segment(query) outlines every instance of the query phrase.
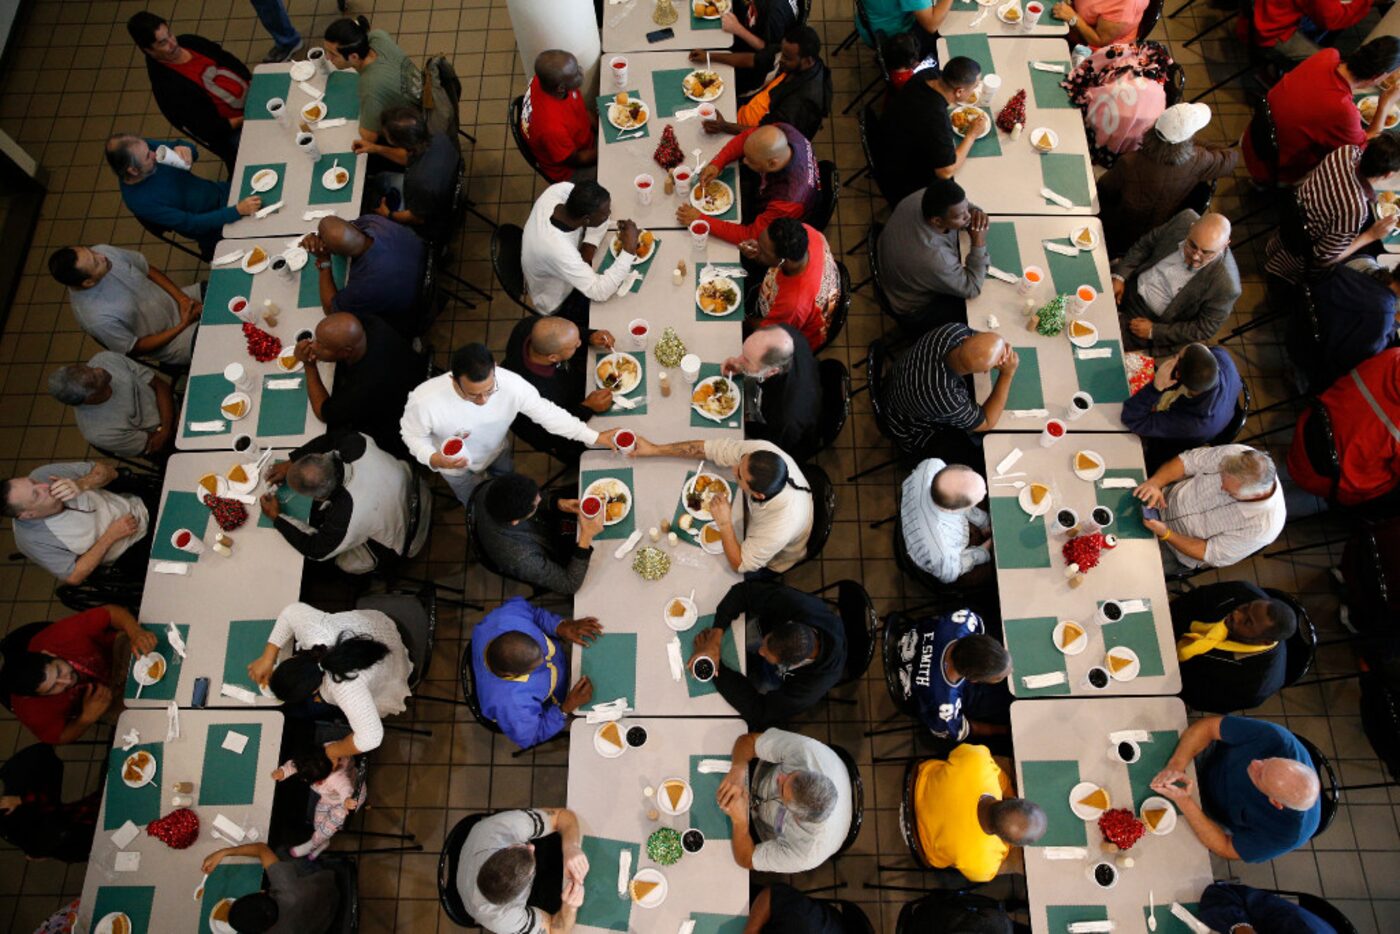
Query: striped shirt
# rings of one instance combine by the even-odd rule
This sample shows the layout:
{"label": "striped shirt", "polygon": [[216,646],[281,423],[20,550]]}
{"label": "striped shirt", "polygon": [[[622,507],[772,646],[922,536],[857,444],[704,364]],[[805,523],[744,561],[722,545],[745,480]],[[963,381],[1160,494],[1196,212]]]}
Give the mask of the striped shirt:
{"label": "striped shirt", "polygon": [[892,369],[884,396],[888,425],[892,438],[901,450],[913,452],[924,448],[938,432],[949,428],[971,430],[984,421],[984,413],[973,397],[967,379],[954,372],[947,362],[947,356],[964,341],[977,332],[959,323],[948,323],[928,331]]}
{"label": "striped shirt", "polygon": [[946,510],[934,502],[931,493],[933,479],[946,465],[941,458],[929,458],[921,463],[902,483],[900,502],[901,523],[906,547],[912,562],[944,583],[952,583],[975,567],[989,562],[991,557],[987,544],[970,546],[970,527],[974,525],[985,531],[990,531],[990,519],[985,511],[975,506],[962,510]]}
{"label": "striped shirt", "polygon": [[1335,265],[1345,250],[1370,221],[1375,192],[1368,182],[1359,175],[1357,169],[1363,148],[1349,145],[1340,147],[1325,157],[1317,167],[1306,175],[1295,191],[1313,247],[1311,256],[1301,257],[1287,250],[1278,231],[1270,237],[1266,249],[1266,271],[1294,283],[1301,282],[1306,272]]}
{"label": "striped shirt", "polygon": [[1282,485],[1276,481],[1270,495],[1262,500],[1243,502],[1235,499],[1221,487],[1220,464],[1226,457],[1252,450],[1243,444],[1196,448],[1179,455],[1185,466],[1185,477],[1166,489],[1166,504],[1162,511],[1162,520],[1172,533],[1206,540],[1205,560],[1199,561],[1177,551],[1177,558],[1188,567],[1225,567],[1235,564],[1274,541],[1283,529],[1286,516]]}

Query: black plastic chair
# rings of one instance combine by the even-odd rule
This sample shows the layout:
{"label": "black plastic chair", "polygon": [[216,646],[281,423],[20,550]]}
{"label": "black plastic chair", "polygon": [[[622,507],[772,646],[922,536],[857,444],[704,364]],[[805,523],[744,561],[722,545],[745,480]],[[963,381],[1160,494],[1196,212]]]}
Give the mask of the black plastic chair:
{"label": "black plastic chair", "polygon": [[[908,550],[897,505],[893,544],[894,560],[900,571],[914,580],[921,586],[939,598],[945,598],[951,602],[961,601],[970,590],[953,584],[946,584],[914,562]],[[985,590],[995,586],[995,580],[990,578],[986,584],[971,590]]]}
{"label": "black plastic chair", "polygon": [[[859,390],[854,390],[853,395],[865,389],[869,391],[870,403],[878,430],[883,437],[888,437],[888,428],[883,403],[882,389],[888,363],[884,343],[879,339],[870,344],[866,358],[867,383]],[[886,460],[865,468],[848,477],[846,482],[851,482],[896,463],[899,457]]]}
{"label": "black plastic chair", "polygon": [[336,875],[337,888],[340,898],[336,913],[327,934],[357,934],[359,927],[358,892],[358,867],[354,859],[334,852],[329,852],[322,855],[317,861],[317,865],[331,870]]}
{"label": "black plastic chair", "polygon": [[826,901],[837,914],[840,920],[843,934],[876,934],[876,930],[866,913],[859,905],[851,901],[842,899],[834,899]]}
{"label": "black plastic chair", "polygon": [[508,125],[512,136],[519,152],[529,166],[549,184],[554,183],[542,172],[537,158],[531,149],[523,131],[522,124],[524,96],[519,94],[508,105]]}
{"label": "black plastic chair", "polygon": [[852,811],[850,824],[846,837],[831,858],[837,859],[852,846],[858,837],[863,824],[864,810],[864,788],[857,764],[849,752],[839,745],[832,744],[829,748],[835,753],[845,767],[849,778]]}
{"label": "black plastic chair", "polygon": [[[917,805],[915,790],[919,766],[928,759],[910,758],[906,765],[898,820],[901,834],[915,866],[909,867],[881,865],[876,868],[880,871],[893,871],[898,872],[921,871],[936,881],[935,889],[950,890],[967,890],[975,885],[957,870],[934,867],[923,850],[918,838],[915,815]],[[868,888],[881,888],[869,884]]]}
{"label": "black plastic chair", "polygon": [[820,417],[816,439],[802,447],[789,452],[798,462],[807,462],[832,445],[843,429],[851,410],[850,399],[851,391],[849,375],[844,364],[835,359],[828,358],[818,361],[818,373],[821,397]]}
{"label": "black plastic chair", "polygon": [[539,315],[529,302],[521,264],[523,229],[513,224],[501,224],[492,234],[490,252],[493,271],[502,288],[513,301],[532,315]]}
{"label": "black plastic chair", "polygon": [[467,909],[458,890],[457,879],[461,853],[471,829],[489,814],[482,813],[467,816],[452,827],[445,838],[439,861],[437,880],[439,901],[443,911],[455,925],[465,928],[475,928],[480,926]]}
{"label": "black plastic chair", "polygon": [[[872,180],[879,186],[871,140],[871,135],[880,121],[873,101],[863,109],[858,118],[858,133],[865,161],[865,165],[851,175],[847,181],[848,186],[852,184],[863,175],[869,174]],[[854,253],[855,246],[847,253]]]}
{"label": "black plastic chair", "polygon": [[460,665],[459,676],[465,703],[475,720],[490,732],[498,734],[504,733],[496,722],[484,716],[481,710],[477,693],[473,663],[472,640],[469,638],[465,640]]}
{"label": "black plastic chair", "polygon": [[1243,429],[1246,423],[1252,408],[1252,396],[1247,383],[1241,381],[1242,391],[1236,402],[1235,407],[1230,420],[1222,430],[1207,443],[1213,446],[1220,446],[1233,443]]}
{"label": "black plastic chair", "polygon": [[1138,42],[1147,39],[1160,20],[1164,4],[1163,0],[1150,0],[1139,21],[1137,32]]}
{"label": "black plastic chair", "polygon": [[1340,804],[1341,787],[1329,759],[1309,740],[1293,732],[1294,737],[1308,752],[1320,783],[1321,812],[1318,826],[1311,839],[1315,839],[1326,831],[1334,819]]}
{"label": "black plastic chair", "polygon": [[213,257],[212,249],[207,257],[201,250],[196,250],[171,238],[169,228],[160,227],[139,216],[133,215],[145,231],[171,247],[184,253],[200,261],[207,262]]}
{"label": "black plastic chair", "polygon": [[1169,107],[1181,102],[1184,97],[1187,80],[1184,68],[1179,62],[1172,62],[1167,69],[1166,76],[1167,80],[1164,87],[1165,103]]}
{"label": "black plastic chair", "polygon": [[421,683],[431,659],[437,623],[436,594],[429,586],[417,592],[403,591],[369,594],[360,597],[355,604],[356,610],[374,610],[383,613],[394,621],[414,666],[408,680],[411,691]]}
{"label": "black plastic chair", "polygon": [[817,165],[820,189],[818,193],[818,200],[809,212],[805,222],[817,230],[824,231],[836,210],[840,189],[840,173],[835,163],[829,160],[820,160]]}
{"label": "black plastic chair", "polygon": [[1336,934],[1357,934],[1357,929],[1341,910],[1320,896],[1307,892],[1284,890],[1267,890],[1278,896],[1292,899],[1303,909],[1315,915],[1335,930]]}
{"label": "black plastic chair", "polygon": [[840,285],[834,308],[828,322],[826,337],[822,344],[815,349],[813,353],[819,353],[831,345],[843,330],[848,318],[853,296],[849,272],[844,263],[837,261],[836,264]]}
{"label": "black plastic chair", "polygon": [[813,596],[820,596],[835,588],[837,592],[834,600],[823,597],[824,601],[835,609],[842,621],[847,645],[847,656],[845,668],[837,686],[853,683],[864,676],[873,660],[880,620],[871,598],[863,586],[855,580],[844,579],[828,585],[814,592]]}
{"label": "black plastic chair", "polygon": [[1270,597],[1286,604],[1294,613],[1296,620],[1296,631],[1284,644],[1285,658],[1285,670],[1284,689],[1296,683],[1308,673],[1314,660],[1318,641],[1316,631],[1307,609],[1293,595],[1271,588],[1264,588],[1265,593]]}
{"label": "black plastic chair", "polygon": [[546,588],[520,579],[507,573],[495,563],[492,557],[482,545],[478,533],[478,516],[484,507],[481,503],[482,491],[487,487],[483,483],[474,491],[466,508],[467,537],[470,557],[474,557],[478,564],[487,571],[506,580],[531,587],[530,599],[533,600],[548,592]]}
{"label": "black plastic chair", "polygon": [[836,490],[825,470],[816,464],[806,464],[801,466],[801,471],[808,482],[813,500],[813,520],[804,558],[797,566],[818,558],[830,535],[834,525],[837,502]]}
{"label": "black plastic chair", "polygon": [[1173,212],[1173,216],[1182,210],[1189,209],[1203,216],[1209,211],[1217,188],[1218,180],[1213,180],[1199,182],[1189,193],[1180,206]]}
{"label": "black plastic chair", "polygon": [[[935,929],[934,925],[941,921],[946,924],[945,916],[949,907],[962,910],[969,915],[984,915],[990,913],[1005,913],[1005,907],[1000,901],[981,894],[954,890],[944,891],[936,890],[905,904],[901,909],[896,921],[894,934],[924,934]],[[969,930],[981,929],[969,926]]]}

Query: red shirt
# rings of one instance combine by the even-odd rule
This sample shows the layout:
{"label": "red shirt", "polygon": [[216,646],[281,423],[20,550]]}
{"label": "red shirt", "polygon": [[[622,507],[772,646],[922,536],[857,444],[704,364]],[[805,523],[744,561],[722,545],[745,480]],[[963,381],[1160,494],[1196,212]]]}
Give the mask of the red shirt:
{"label": "red shirt", "polygon": [[[1393,438],[1387,425],[1377,415],[1349,371],[1319,397],[1332,419],[1336,447],[1341,468],[1336,497],[1342,505],[1356,505],[1384,495],[1400,484],[1400,443]],[[1400,423],[1400,347],[1384,351],[1357,366],[1353,372],[1359,377],[1376,404],[1393,423]],[[1290,474],[1298,485],[1318,496],[1328,496],[1332,482],[1314,473],[1303,447],[1304,427],[1313,412],[1307,411],[1298,422],[1287,461]]]}
{"label": "red shirt", "polygon": [[99,607],[54,622],[30,640],[27,651],[52,655],[71,664],[81,679],[79,683],[60,693],[46,696],[13,696],[11,700],[13,713],[43,743],[56,743],[67,724],[76,716],[81,704],[83,682],[107,684],[111,681],[112,651],[116,635],[109,612]]}
{"label": "red shirt", "polygon": [[[769,176],[762,176],[758,190],[762,208],[757,217],[749,224],[731,222],[712,217],[706,218],[714,235],[727,242],[737,244],[745,240],[754,239],[778,217],[788,217],[799,220],[805,219],[810,202],[815,203],[817,192],[817,175],[816,164],[809,144],[803,139],[795,147],[793,137],[789,135],[792,157],[787,167]],[[744,142],[758,128],[749,128],[734,137],[710,160],[710,164],[722,169],[737,160],[742,161]],[[787,200],[779,196],[770,196],[764,201],[764,193],[773,177],[790,174],[791,178],[773,187],[785,192],[791,191],[804,193],[804,201]],[[772,124],[784,129],[787,124]]]}
{"label": "red shirt", "polygon": [[578,151],[596,146],[597,119],[589,113],[579,90],[571,90],[563,101],[545,92],[536,76],[531,81],[522,112],[522,130],[543,174],[555,183],[573,178],[574,170],[566,161]]}
{"label": "red shirt", "polygon": [[[1350,85],[1337,71],[1342,58],[1336,49],[1323,49],[1286,74],[1270,91],[1267,98],[1277,127],[1280,153],[1279,182],[1293,184],[1318,165],[1326,155],[1345,145],[1364,147],[1367,141]],[[1252,176],[1260,181],[1267,180],[1268,170],[1254,152],[1250,136],[1247,132],[1243,141],[1244,158]]]}
{"label": "red shirt", "polygon": [[189,60],[181,64],[163,63],[201,87],[214,104],[220,116],[226,119],[243,117],[248,84],[242,77],[231,71],[221,68],[211,59],[201,54],[186,49],[190,56]]}
{"label": "red shirt", "polygon": [[[1372,5],[1371,0],[1354,0],[1344,3],[1339,0],[1254,0],[1254,24],[1255,40],[1258,46],[1267,48],[1289,39],[1296,31],[1305,16],[1318,26],[1329,31],[1345,29],[1358,23],[1368,14]],[[1237,29],[1243,42],[1249,42],[1245,20],[1239,19]]]}
{"label": "red shirt", "polygon": [[808,242],[808,262],[806,267],[795,276],[786,275],[780,266],[769,270],[760,286],[760,306],[766,306],[762,325],[786,324],[798,330],[804,335],[814,352],[825,342],[828,325],[822,285],[828,254],[828,245],[822,233],[804,224]]}

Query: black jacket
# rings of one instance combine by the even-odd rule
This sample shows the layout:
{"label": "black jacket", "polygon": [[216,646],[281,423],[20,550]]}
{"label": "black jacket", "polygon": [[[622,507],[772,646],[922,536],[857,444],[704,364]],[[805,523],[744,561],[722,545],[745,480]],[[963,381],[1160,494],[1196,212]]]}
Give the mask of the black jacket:
{"label": "black jacket", "polygon": [[[831,109],[833,94],[831,74],[821,59],[817,59],[812,68],[787,75],[770,93],[770,109],[760,123],[764,125],[776,123],[789,123],[810,141],[814,138]],[[770,75],[780,49],[775,43],[756,54],[754,70],[762,72],[765,76]]]}
{"label": "black jacket", "polygon": [[819,433],[821,413],[821,388],[817,362],[806,339],[801,332],[787,324],[779,324],[793,339],[794,356],[787,370],[762,381],[744,380],[758,397],[758,411],[761,421],[751,420],[745,424],[748,439],[767,440],[801,461],[816,444]]}
{"label": "black jacket", "polygon": [[[143,55],[155,99],[161,112],[171,124],[232,166],[237,147],[230,141],[234,131],[227,120],[220,115],[213,101],[204,89],[175,70],[156,61],[148,55]],[[222,48],[219,44],[196,35],[178,35],[178,42],[182,47],[210,58],[217,65],[237,74],[246,81],[251,81],[251,73],[243,63]]]}
{"label": "black jacket", "polygon": [[[519,321],[510,335],[502,365],[523,378],[546,399],[583,421],[588,422],[596,413],[582,404],[587,391],[588,361],[587,342],[593,332],[589,329],[581,333],[583,344],[573,356],[549,376],[538,376],[525,363],[525,346],[537,318],[527,316]],[[528,417],[520,414],[513,422],[511,431],[536,450],[553,453],[562,460],[570,462],[577,461],[583,450],[583,445],[553,435]]]}
{"label": "black jacket", "polygon": [[[716,679],[718,691],[746,721],[751,731],[760,731],[783,722],[815,705],[837,682],[844,672],[847,650],[844,628],[841,621],[821,599],[779,584],[761,581],[745,581],[732,587],[716,608],[713,627],[723,630],[740,614],[745,615],[747,626],[756,625],[765,636],[780,624],[791,621],[807,624],[816,630],[820,639],[818,655],[812,662],[790,672],[776,691],[763,694],[741,673],[719,664]],[[751,669],[760,662],[755,655],[746,660]]]}
{"label": "black jacket", "polygon": [[[1257,707],[1283,687],[1286,664],[1286,649],[1281,643],[1270,651],[1236,657],[1232,652],[1214,650],[1192,658],[1180,665],[1183,684],[1182,697],[1189,706],[1199,711],[1224,714]],[[1189,631],[1191,622],[1218,622],[1241,605],[1270,597],[1254,585],[1246,582],[1232,581],[1205,585],[1171,600],[1170,609],[1174,632],[1179,637]]]}
{"label": "black jacket", "polygon": [[71,863],[84,863],[90,854],[101,797],[100,789],[77,801],[66,803],[62,801],[64,764],[49,745],[32,745],[16,753],[0,767],[0,784],[5,795],[20,797],[23,802],[9,814],[0,813],[0,838],[20,849],[31,859],[56,859]]}

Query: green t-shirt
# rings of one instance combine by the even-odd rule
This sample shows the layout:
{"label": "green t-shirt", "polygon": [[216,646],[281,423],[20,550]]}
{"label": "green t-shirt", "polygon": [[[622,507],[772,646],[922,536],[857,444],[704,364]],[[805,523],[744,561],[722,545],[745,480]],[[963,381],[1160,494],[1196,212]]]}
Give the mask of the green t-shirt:
{"label": "green t-shirt", "polygon": [[421,100],[422,75],[419,69],[394,42],[389,34],[382,30],[372,30],[368,37],[372,51],[377,55],[377,59],[360,73],[358,84],[360,103],[359,120],[361,127],[377,133],[381,128],[380,116],[385,109],[395,106],[418,104]]}

